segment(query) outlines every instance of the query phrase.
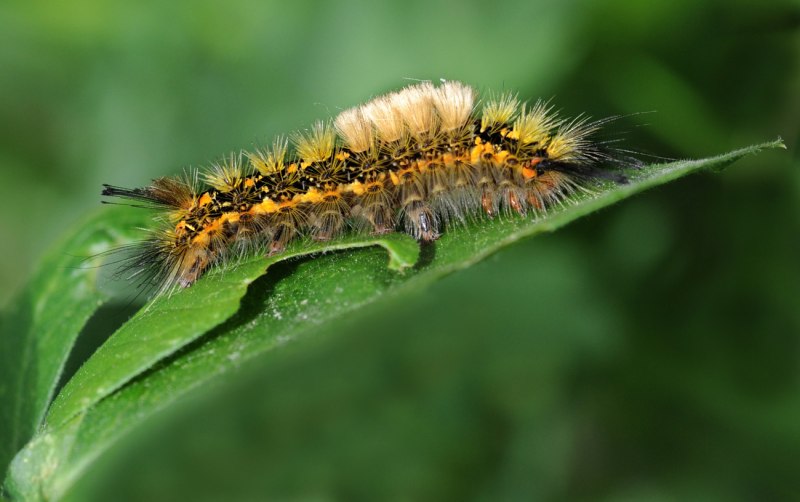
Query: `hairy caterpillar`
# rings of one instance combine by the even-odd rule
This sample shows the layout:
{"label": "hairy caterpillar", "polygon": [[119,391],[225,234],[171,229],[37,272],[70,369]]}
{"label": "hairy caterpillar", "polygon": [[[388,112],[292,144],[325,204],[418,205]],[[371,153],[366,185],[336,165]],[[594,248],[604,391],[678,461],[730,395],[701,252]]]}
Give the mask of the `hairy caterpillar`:
{"label": "hairy caterpillar", "polygon": [[418,240],[433,241],[447,227],[484,214],[490,217],[503,213],[538,214],[599,179],[626,181],[620,171],[637,163],[595,138],[603,125],[617,117],[591,121],[587,118],[561,119],[545,101],[528,106],[511,93],[491,97],[477,111],[475,90],[457,81],[443,81],[438,87],[429,82],[418,83],[344,111],[330,123],[319,121],[308,130],[277,139],[271,148],[232,154],[202,173],[156,179],[148,187],[129,189],[104,184],[102,195],[132,199],[163,210],[162,226],[137,246],[123,268],[164,292],[177,284],[188,288],[208,269],[236,254],[251,252],[280,253],[295,238],[303,236],[326,241],[348,231],[383,233],[401,229]]}

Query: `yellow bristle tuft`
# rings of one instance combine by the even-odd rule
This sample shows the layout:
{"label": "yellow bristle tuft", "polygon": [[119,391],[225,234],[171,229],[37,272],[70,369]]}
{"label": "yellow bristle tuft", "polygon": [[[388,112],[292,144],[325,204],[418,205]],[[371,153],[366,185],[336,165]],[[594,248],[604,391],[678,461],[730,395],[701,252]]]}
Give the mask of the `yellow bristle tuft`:
{"label": "yellow bristle tuft", "polygon": [[228,192],[236,188],[238,184],[243,179],[243,172],[241,159],[241,155],[231,153],[228,157],[224,157],[221,161],[213,164],[208,171],[203,174],[204,180],[213,187],[222,192]]}
{"label": "yellow bristle tuft", "polygon": [[405,131],[403,117],[396,108],[394,101],[388,96],[381,96],[369,102],[361,107],[362,112],[375,128],[378,138],[385,142],[391,142],[396,141],[403,137]]}
{"label": "yellow bristle tuft", "polygon": [[407,87],[391,95],[390,98],[394,108],[399,114],[411,134],[417,137],[429,132],[435,133],[436,117],[434,110],[433,97],[437,91],[429,81]]}
{"label": "yellow bristle tuft", "polygon": [[433,102],[439,117],[441,130],[447,132],[464,126],[469,119],[474,106],[475,93],[472,88],[462,83],[454,81],[445,81],[433,94]]}
{"label": "yellow bristle tuft", "polygon": [[516,115],[520,102],[516,94],[510,92],[506,92],[497,97],[491,98],[483,108],[481,123],[481,132],[498,125],[510,124]]}
{"label": "yellow bristle tuft", "polygon": [[273,143],[272,148],[266,150],[258,149],[254,152],[248,152],[247,155],[252,167],[262,174],[266,175],[284,170],[285,168],[285,160],[288,149],[288,139],[285,137],[278,137]]}
{"label": "yellow bristle tuft", "polygon": [[586,160],[588,147],[591,143],[588,138],[601,128],[597,123],[589,122],[588,117],[578,117],[568,122],[561,123],[549,142],[546,149],[548,157],[555,160],[566,161],[577,161]]}
{"label": "yellow bristle tuft", "polygon": [[350,150],[357,153],[363,152],[368,150],[373,146],[374,140],[373,127],[363,112],[362,108],[358,107],[354,107],[340,113],[335,120],[335,126],[338,133],[343,139]]}
{"label": "yellow bristle tuft", "polygon": [[551,131],[558,123],[557,116],[552,111],[552,107],[541,101],[537,101],[535,105],[529,110],[523,105],[519,116],[514,123],[513,130],[509,133],[509,137],[516,139],[523,144],[544,144],[549,137]]}
{"label": "yellow bristle tuft", "polygon": [[321,162],[331,157],[335,144],[335,134],[330,125],[322,121],[318,121],[305,133],[298,132],[291,136],[298,154],[303,161],[307,163]]}

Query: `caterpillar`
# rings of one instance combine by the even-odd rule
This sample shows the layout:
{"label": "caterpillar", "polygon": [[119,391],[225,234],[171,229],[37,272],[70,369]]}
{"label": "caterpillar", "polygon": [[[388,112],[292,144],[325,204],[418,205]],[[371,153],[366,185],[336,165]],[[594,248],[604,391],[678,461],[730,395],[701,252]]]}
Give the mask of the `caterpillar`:
{"label": "caterpillar", "polygon": [[426,81],[377,97],[362,105],[344,110],[332,121],[317,121],[310,129],[277,138],[271,147],[230,154],[203,171],[192,171],[181,177],[161,177],[141,189],[104,185],[102,195],[136,201],[142,206],[159,209],[159,226],[138,243],[122,268],[163,292],[176,286],[189,287],[209,269],[245,252],[281,253],[291,241],[303,237],[325,241],[349,232],[385,233],[400,230],[421,241],[433,241],[450,226],[481,217],[513,214],[537,216],[602,179],[625,183],[624,171],[637,163],[610,146],[611,142],[596,139],[603,126],[619,116],[593,121],[585,116],[561,118],[550,103],[540,100],[531,105],[509,92],[491,96],[478,108],[476,90],[458,81],[441,81],[438,86]]}

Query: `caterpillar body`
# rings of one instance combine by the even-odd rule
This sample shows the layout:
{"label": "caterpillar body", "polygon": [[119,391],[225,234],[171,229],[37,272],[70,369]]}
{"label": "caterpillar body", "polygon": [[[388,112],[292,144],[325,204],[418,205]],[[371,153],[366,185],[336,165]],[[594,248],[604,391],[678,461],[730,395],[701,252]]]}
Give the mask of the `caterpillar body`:
{"label": "caterpillar body", "polygon": [[534,217],[602,178],[624,183],[623,170],[637,163],[596,138],[600,128],[617,117],[593,121],[581,116],[573,119],[561,119],[548,103],[541,101],[528,105],[509,92],[491,97],[477,110],[475,90],[459,82],[445,80],[437,86],[429,82],[417,83],[342,112],[330,123],[319,121],[308,130],[277,139],[271,148],[231,154],[202,173],[155,179],[148,187],[129,189],[104,184],[102,195],[132,199],[161,210],[161,228],[152,231],[136,248],[123,268],[163,293],[176,285],[190,287],[207,269],[244,252],[281,253],[293,239],[303,236],[326,241],[347,232],[385,233],[401,230],[421,241],[434,241],[445,228],[483,215],[516,214]]}

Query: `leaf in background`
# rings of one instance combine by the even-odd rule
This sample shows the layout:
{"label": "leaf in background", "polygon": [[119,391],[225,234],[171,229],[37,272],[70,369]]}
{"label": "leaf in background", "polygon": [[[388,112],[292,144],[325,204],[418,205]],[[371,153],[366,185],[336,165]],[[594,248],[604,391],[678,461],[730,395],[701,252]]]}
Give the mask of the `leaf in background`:
{"label": "leaf in background", "polygon": [[[129,338],[156,336],[152,333],[134,333],[131,326],[124,326],[106,345],[115,349],[101,349],[85,367],[101,368],[124,364],[127,370],[100,384],[78,372],[74,381],[81,382],[79,392],[64,393],[47,426],[15,460],[8,478],[8,487],[17,494],[58,498],[72,486],[103,452],[149,417],[214,378],[229,374],[243,362],[310,333],[328,335],[326,323],[379,298],[384,306],[400,300],[401,294],[417,291],[443,275],[467,266],[520,239],[555,229],[573,220],[644,190],[700,170],[719,169],[747,154],[783,146],[780,140],[742,149],[709,159],[647,166],[633,175],[630,184],[619,186],[606,185],[595,195],[578,195],[574,204],[553,210],[542,219],[507,218],[450,230],[434,245],[424,249],[422,261],[413,272],[401,276],[387,271],[382,253],[372,248],[326,255],[314,259],[276,266],[250,290],[237,314],[178,353],[181,345],[197,339],[197,327],[187,323],[177,323],[171,337],[178,343],[153,348],[152,353],[134,351],[136,360],[129,364],[121,343],[113,341],[118,336]],[[190,289],[165,300],[171,309],[192,308],[192,302],[200,300],[191,291],[211,287],[218,278],[210,275]],[[262,267],[260,259],[239,265],[244,271]],[[153,329],[140,314],[129,323],[142,323],[142,328]],[[166,353],[175,354],[143,374],[150,366]],[[241,287],[226,280],[213,287]],[[239,268],[231,268],[225,275],[238,274]],[[115,393],[114,388],[125,382],[130,383]]]}
{"label": "leaf in background", "polygon": [[74,232],[43,259],[34,278],[0,320],[0,466],[6,467],[16,453],[33,434],[41,422],[74,343],[84,324],[109,297],[95,287],[100,259],[82,260],[108,250],[136,233],[135,228],[148,219],[140,211],[95,214],[76,226]]}

